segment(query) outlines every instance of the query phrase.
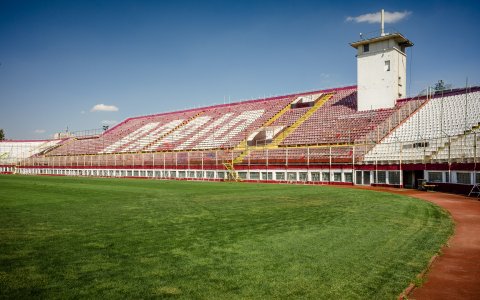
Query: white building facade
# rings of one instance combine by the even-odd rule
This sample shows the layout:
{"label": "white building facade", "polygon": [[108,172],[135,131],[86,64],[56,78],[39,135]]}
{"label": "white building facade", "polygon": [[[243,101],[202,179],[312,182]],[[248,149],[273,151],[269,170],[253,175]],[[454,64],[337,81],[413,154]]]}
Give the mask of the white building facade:
{"label": "white building facade", "polygon": [[357,49],[357,80],[358,102],[358,110],[363,111],[375,109],[390,108],[394,107],[397,99],[401,99],[406,97],[406,89],[407,59],[405,50],[414,44],[398,33],[393,34],[388,34],[373,38],[359,41],[351,44],[351,46]]}

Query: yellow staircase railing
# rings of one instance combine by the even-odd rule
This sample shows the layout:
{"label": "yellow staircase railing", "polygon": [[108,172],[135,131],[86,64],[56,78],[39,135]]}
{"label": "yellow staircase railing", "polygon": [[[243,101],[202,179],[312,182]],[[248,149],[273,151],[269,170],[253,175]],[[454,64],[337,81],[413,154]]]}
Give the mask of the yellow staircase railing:
{"label": "yellow staircase railing", "polygon": [[[297,128],[315,112],[329,100],[333,95],[333,93],[329,93],[324,95],[301,117],[293,124],[276,137],[273,142],[263,147],[270,149],[277,148],[279,143]],[[232,164],[238,164],[242,162],[245,157],[249,155],[252,149],[255,149],[255,147],[248,147],[246,138],[240,144],[236,146],[234,150],[239,150],[244,151],[232,160]],[[271,118],[264,123],[262,127],[270,126],[272,124],[284,114],[291,109],[291,101],[286,106]]]}
{"label": "yellow staircase railing", "polygon": [[246,149],[234,159],[232,161],[233,164],[237,164],[241,163],[246,156],[250,153],[250,149]]}
{"label": "yellow staircase railing", "polygon": [[233,163],[223,163],[228,172],[228,174],[227,179],[230,180],[238,182],[238,181],[242,181],[242,180],[235,169]]}
{"label": "yellow staircase railing", "polygon": [[286,129],[276,137],[273,140],[267,147],[268,148],[276,148],[285,138],[302,124],[311,116],[330,99],[333,95],[333,93],[329,93],[322,96],[323,97],[314,104],[306,113],[294,122],[291,126]]}
{"label": "yellow staircase railing", "polygon": [[277,113],[268,120],[262,125],[262,127],[269,126],[272,124],[284,114],[289,110],[290,110],[291,102],[293,102],[293,100],[292,100],[283,108]]}
{"label": "yellow staircase railing", "polygon": [[[239,151],[237,150],[244,151],[231,161],[233,162],[231,163],[236,164],[241,163],[243,160],[250,152],[249,148],[247,144],[247,139],[242,140],[239,144],[233,149]],[[272,124],[282,116],[288,111],[291,109],[291,104],[295,99],[291,100],[293,101],[289,101],[287,105],[286,105],[272,117],[262,124],[261,128],[262,127],[270,126]]]}
{"label": "yellow staircase railing", "polygon": [[[287,105],[282,108],[282,109],[269,119],[265,122],[263,123],[261,127],[264,127],[269,126],[275,122],[277,120],[290,109],[291,104],[294,100],[294,98],[291,102],[290,100]],[[248,148],[247,145],[247,139],[245,139],[237,145],[234,149],[235,150],[245,150]]]}

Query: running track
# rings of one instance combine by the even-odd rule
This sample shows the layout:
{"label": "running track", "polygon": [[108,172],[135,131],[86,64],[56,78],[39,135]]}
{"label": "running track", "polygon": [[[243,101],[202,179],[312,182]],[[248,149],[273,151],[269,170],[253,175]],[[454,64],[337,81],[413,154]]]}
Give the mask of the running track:
{"label": "running track", "polygon": [[455,222],[455,232],[453,237],[449,240],[448,245],[442,249],[442,254],[433,263],[425,278],[426,282],[420,287],[413,290],[408,296],[409,299],[414,299],[418,300],[427,299],[473,299],[480,300],[480,202],[474,198],[470,198],[462,196],[435,192],[423,192],[415,190],[410,190],[383,188],[366,188],[410,196],[425,200],[436,204],[444,208],[450,212]]}

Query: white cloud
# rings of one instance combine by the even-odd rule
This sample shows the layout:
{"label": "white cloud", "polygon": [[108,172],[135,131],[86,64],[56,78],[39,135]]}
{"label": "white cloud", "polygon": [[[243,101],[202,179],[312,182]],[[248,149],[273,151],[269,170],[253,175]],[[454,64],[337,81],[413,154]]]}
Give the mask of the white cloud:
{"label": "white cloud", "polygon": [[111,112],[115,112],[119,110],[118,107],[117,107],[113,105],[97,104],[91,110],[91,112],[104,111]]}
{"label": "white cloud", "polygon": [[[364,22],[371,23],[380,23],[381,19],[381,15],[380,11],[375,13],[369,13],[353,17],[350,16],[346,18],[346,21],[352,21],[358,23]],[[384,16],[384,22],[387,23],[395,23],[400,21],[406,18],[413,13],[409,11],[397,12],[391,12],[385,11]]]}
{"label": "white cloud", "polygon": [[320,76],[321,78],[326,79],[330,78],[332,76],[330,74],[326,73],[321,73]]}
{"label": "white cloud", "polygon": [[36,129],[34,132],[34,133],[41,134],[45,133],[47,131],[44,129]]}
{"label": "white cloud", "polygon": [[117,121],[115,120],[102,120],[101,123],[103,125],[113,125],[117,123]]}

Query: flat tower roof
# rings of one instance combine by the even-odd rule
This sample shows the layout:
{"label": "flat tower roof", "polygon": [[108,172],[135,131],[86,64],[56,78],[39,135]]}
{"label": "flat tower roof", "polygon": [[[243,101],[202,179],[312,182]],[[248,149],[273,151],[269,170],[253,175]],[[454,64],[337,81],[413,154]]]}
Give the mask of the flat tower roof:
{"label": "flat tower roof", "polygon": [[383,36],[373,37],[375,38],[366,39],[351,43],[350,44],[352,47],[357,48],[362,45],[386,40],[393,39],[398,42],[401,46],[410,47],[414,45],[412,42],[399,33],[393,33],[391,34],[387,34]]}

